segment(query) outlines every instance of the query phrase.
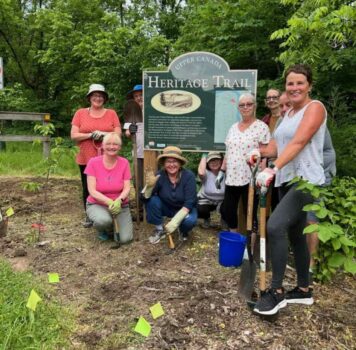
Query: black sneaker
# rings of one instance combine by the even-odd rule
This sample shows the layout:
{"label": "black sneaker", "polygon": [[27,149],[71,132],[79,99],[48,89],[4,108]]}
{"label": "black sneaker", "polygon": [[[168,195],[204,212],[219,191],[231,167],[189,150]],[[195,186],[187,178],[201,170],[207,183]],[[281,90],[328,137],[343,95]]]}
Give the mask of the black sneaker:
{"label": "black sneaker", "polygon": [[201,226],[203,229],[207,229],[211,227],[211,225],[210,218],[208,219],[204,219],[204,220]]}
{"label": "black sneaker", "polygon": [[184,232],[184,233],[180,231],[182,230],[178,229],[179,236],[179,240],[183,242],[189,241],[188,240],[189,234],[188,232]]}
{"label": "black sneaker", "polygon": [[288,304],[297,304],[312,305],[314,301],[312,295],[312,291],[309,287],[308,293],[303,291],[298,287],[296,287],[292,290],[287,292],[286,295],[286,300]]}
{"label": "black sneaker", "polygon": [[277,293],[276,289],[270,288],[262,294],[260,299],[256,304],[253,311],[259,314],[266,315],[273,315],[280,311],[278,310],[287,306],[287,302],[285,296],[284,289],[282,293]]}
{"label": "black sneaker", "polygon": [[149,237],[149,242],[152,244],[157,244],[164,236],[165,238],[165,232],[162,230],[155,229],[153,233],[154,234]]}

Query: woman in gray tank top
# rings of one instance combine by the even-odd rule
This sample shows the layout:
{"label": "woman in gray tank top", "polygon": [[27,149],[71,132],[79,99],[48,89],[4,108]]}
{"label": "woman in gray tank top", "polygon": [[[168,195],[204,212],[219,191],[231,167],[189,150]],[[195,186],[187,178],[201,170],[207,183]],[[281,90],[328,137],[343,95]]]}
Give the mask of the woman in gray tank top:
{"label": "woman in gray tank top", "polygon": [[[297,185],[288,185],[289,181],[297,176],[317,185],[322,185],[325,181],[323,166],[323,148],[327,114],[324,106],[320,101],[312,100],[309,95],[312,87],[312,73],[309,67],[298,63],[286,70],[285,77],[285,85],[292,107],[286,114],[274,135],[274,139],[266,147],[260,146],[261,156],[278,157],[273,164],[264,170],[257,176],[256,183],[262,191],[267,189],[271,182],[275,177],[275,186],[279,188],[280,202],[272,214],[267,225],[267,232],[270,244],[272,269],[272,280],[271,287],[256,304],[254,311],[264,315],[273,315],[289,303],[296,303],[309,305],[313,304],[312,291],[309,287],[309,264],[310,258],[303,229],[306,223],[306,212],[302,211],[305,205],[313,202],[312,196],[295,189]],[[286,293],[282,286],[288,255],[288,237],[293,250],[297,275],[297,287]]]}

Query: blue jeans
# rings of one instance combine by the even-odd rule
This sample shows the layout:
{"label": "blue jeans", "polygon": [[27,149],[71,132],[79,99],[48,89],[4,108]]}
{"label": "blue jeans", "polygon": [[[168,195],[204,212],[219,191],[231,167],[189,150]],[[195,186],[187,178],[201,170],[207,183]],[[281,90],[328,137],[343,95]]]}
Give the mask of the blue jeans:
{"label": "blue jeans", "polygon": [[[163,217],[171,218],[180,210],[169,207],[162,202],[159,196],[154,195],[146,202],[147,222],[154,225],[159,225],[163,224]],[[193,208],[185,218],[179,227],[181,233],[184,235],[188,234],[189,230],[190,232],[197,223],[197,209]]]}

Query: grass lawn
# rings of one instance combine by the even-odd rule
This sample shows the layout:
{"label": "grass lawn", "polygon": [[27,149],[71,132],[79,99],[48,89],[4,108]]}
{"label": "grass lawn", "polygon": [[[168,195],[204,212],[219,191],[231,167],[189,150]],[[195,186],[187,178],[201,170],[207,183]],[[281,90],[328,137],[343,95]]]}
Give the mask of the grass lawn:
{"label": "grass lawn", "polygon": [[[69,345],[69,337],[70,332],[73,328],[73,320],[68,311],[58,305],[55,301],[51,300],[50,291],[52,286],[48,283],[41,283],[35,279],[30,273],[24,273],[14,272],[8,264],[0,259],[0,349],[18,350],[31,349],[48,349],[63,348]],[[33,288],[42,300],[37,305],[35,313],[26,307],[29,295]]]}
{"label": "grass lawn", "polygon": [[[42,154],[42,145],[37,144],[33,144],[29,142],[6,142],[6,150],[0,150],[0,175],[17,176],[24,176],[29,175],[40,176],[46,174],[46,165],[45,160]],[[53,175],[71,177],[79,176],[79,171],[74,159],[68,152],[68,155],[65,154],[60,158],[58,167],[54,171]]]}

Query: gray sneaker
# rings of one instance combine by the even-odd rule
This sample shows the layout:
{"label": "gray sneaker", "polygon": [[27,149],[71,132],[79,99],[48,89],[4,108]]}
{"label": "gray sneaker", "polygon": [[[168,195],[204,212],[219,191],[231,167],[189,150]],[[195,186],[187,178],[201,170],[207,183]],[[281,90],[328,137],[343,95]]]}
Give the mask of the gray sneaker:
{"label": "gray sneaker", "polygon": [[165,232],[162,230],[155,229],[153,233],[154,234],[149,237],[149,241],[151,244],[155,244],[159,243],[160,240],[165,237]]}

